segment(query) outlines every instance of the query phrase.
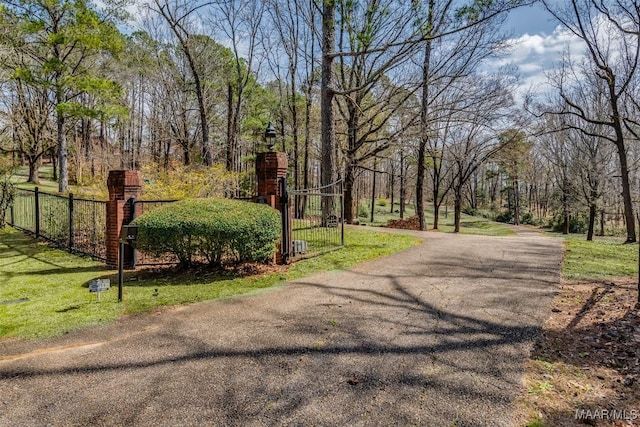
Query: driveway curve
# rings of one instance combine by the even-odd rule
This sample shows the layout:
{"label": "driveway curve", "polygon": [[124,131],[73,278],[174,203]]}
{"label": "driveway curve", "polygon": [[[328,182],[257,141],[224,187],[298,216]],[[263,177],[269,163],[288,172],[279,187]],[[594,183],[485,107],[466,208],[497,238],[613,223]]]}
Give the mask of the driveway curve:
{"label": "driveway curve", "polygon": [[184,306],[146,315],[124,318],[114,324],[43,341],[0,341],[0,426],[132,425],[196,426],[333,425],[513,426],[513,400],[520,391],[524,361],[541,327],[560,279],[561,241],[529,232],[510,237],[489,237],[427,232],[419,234],[425,242],[404,252],[361,264],[350,270],[321,273],[257,295]]}

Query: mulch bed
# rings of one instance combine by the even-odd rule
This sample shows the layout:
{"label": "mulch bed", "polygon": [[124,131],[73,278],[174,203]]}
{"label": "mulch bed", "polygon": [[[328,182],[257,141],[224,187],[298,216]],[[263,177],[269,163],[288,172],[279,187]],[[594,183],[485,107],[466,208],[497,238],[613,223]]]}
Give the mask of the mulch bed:
{"label": "mulch bed", "polygon": [[220,277],[237,278],[253,276],[262,276],[274,273],[286,273],[290,265],[267,264],[255,263],[244,263],[242,264],[227,264],[223,266],[213,266],[202,264],[196,264],[186,268],[178,265],[169,265],[157,267],[151,267],[143,268],[128,274],[133,280],[146,279],[156,277],[160,275],[164,277],[196,277],[200,278],[215,277]]}
{"label": "mulch bed", "polygon": [[542,338],[536,343],[526,367],[525,384],[526,393],[520,399],[524,426],[533,419],[540,423],[531,425],[566,426],[582,426],[586,425],[609,426],[640,425],[640,310],[636,309],[637,295],[637,280],[622,278],[617,280],[600,282],[566,281],[562,283],[559,294],[555,298],[551,314],[545,324]]}
{"label": "mulch bed", "polygon": [[414,216],[407,219],[389,220],[384,227],[390,228],[410,230],[420,230],[419,220],[418,216]]}

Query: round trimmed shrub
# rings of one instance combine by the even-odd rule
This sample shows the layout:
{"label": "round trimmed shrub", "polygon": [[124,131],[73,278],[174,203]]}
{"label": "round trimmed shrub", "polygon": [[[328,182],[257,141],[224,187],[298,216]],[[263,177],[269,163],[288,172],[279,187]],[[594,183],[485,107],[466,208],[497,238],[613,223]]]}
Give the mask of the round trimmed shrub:
{"label": "round trimmed shrub", "polygon": [[158,255],[171,253],[177,256],[181,264],[187,266],[193,263],[196,257],[205,259],[209,264],[220,265],[223,261],[232,260],[239,262],[268,262],[273,259],[275,244],[280,236],[280,212],[265,205],[228,199],[190,199],[172,203],[136,218],[132,224],[139,226],[136,248]]}

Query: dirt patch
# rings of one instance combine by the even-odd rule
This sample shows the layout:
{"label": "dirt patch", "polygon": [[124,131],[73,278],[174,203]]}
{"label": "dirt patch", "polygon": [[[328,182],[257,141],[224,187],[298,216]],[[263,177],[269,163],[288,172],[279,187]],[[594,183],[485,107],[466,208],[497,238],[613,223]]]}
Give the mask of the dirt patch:
{"label": "dirt patch", "polygon": [[527,363],[524,381],[525,391],[519,402],[522,417],[520,425],[541,426],[623,426],[640,424],[640,323],[639,310],[635,307],[637,299],[637,281],[627,278],[602,282],[564,281],[554,301],[551,315],[546,321],[542,338],[537,342]]}
{"label": "dirt patch", "polygon": [[420,230],[420,225],[418,216],[414,216],[407,219],[389,220],[384,227],[390,228],[410,230]]}

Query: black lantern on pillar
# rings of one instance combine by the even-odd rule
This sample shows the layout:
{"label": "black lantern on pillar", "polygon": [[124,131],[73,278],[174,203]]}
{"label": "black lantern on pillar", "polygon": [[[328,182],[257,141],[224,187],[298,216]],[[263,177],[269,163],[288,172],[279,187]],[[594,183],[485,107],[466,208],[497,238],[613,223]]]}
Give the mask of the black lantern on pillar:
{"label": "black lantern on pillar", "polygon": [[276,130],[271,121],[269,121],[264,135],[267,142],[268,147],[269,151],[274,151],[274,146],[275,142],[274,142],[276,135]]}

